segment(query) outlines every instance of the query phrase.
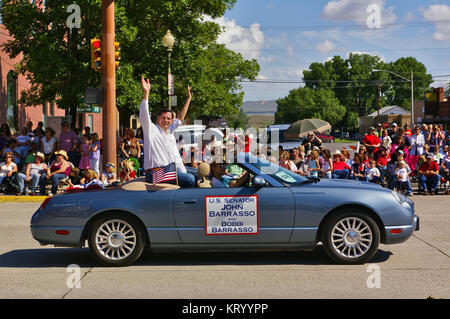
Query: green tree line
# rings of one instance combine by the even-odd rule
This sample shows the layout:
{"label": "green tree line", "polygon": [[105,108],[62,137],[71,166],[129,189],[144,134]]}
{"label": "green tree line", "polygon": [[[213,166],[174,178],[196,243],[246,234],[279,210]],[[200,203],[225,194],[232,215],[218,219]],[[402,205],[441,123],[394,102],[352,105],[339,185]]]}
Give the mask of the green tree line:
{"label": "green tree line", "polygon": [[414,94],[415,100],[423,99],[425,92],[433,81],[431,75],[427,73],[425,65],[413,57],[402,57],[393,62],[385,62],[380,57],[367,54],[357,54],[351,53],[347,59],[337,56],[323,63],[314,62],[303,73],[305,86],[293,90],[284,98],[277,100],[278,107],[275,117],[275,123],[290,123],[303,118],[317,118],[326,120],[334,127],[352,130],[358,126],[358,117],[366,115],[388,105],[398,105],[408,110],[411,110],[411,85],[409,81],[412,70],[414,79]]}
{"label": "green tree line", "polygon": [[[222,31],[221,27],[206,17],[214,19],[220,17],[235,4],[236,0],[154,0],[150,1],[134,0],[115,0],[116,41],[120,42],[121,52],[120,68],[116,73],[117,106],[122,120],[127,120],[131,114],[137,114],[142,92],[139,84],[141,75],[151,79],[152,89],[149,99],[151,112],[162,108],[167,98],[167,54],[161,40],[168,29],[176,39],[171,60],[171,67],[175,80],[175,93],[180,101],[174,111],[181,107],[186,97],[186,87],[191,84],[193,97],[189,113],[190,119],[202,115],[220,115],[231,118],[238,116],[243,97],[239,81],[243,79],[255,79],[259,71],[257,60],[245,60],[241,54],[232,51],[216,41]],[[22,54],[22,60],[16,67],[16,72],[25,75],[31,84],[31,88],[21,92],[20,103],[30,106],[55,101],[59,108],[66,109],[74,121],[85,87],[101,87],[101,74],[92,70],[90,64],[90,38],[101,38],[102,25],[101,0],[46,0],[44,10],[42,0],[30,1],[3,0],[1,12],[4,25],[12,37],[1,48],[13,59]],[[71,29],[65,24],[69,15],[66,8],[71,4],[79,4],[81,15],[81,27]]]}

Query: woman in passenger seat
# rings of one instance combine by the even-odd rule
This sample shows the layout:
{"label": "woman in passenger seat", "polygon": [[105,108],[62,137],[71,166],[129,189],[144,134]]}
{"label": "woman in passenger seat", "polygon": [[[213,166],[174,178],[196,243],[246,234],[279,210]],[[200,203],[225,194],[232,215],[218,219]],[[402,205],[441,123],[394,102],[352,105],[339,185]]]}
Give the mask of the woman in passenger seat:
{"label": "woman in passenger seat", "polygon": [[227,179],[223,179],[223,175],[227,174],[225,172],[227,164],[228,163],[222,162],[218,162],[216,161],[211,164],[211,168],[212,174],[211,183],[212,187],[217,187],[221,188],[230,187],[240,187],[244,185],[248,180],[249,179],[249,175],[247,171],[234,183],[230,183],[231,180]]}

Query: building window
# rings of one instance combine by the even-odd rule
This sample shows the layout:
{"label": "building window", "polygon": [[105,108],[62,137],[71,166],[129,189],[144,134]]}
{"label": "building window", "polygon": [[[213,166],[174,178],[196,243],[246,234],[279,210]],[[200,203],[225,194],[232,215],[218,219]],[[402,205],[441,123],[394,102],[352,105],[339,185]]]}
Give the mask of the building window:
{"label": "building window", "polygon": [[16,129],[18,128],[17,117],[18,112],[17,107],[17,75],[11,70],[7,76],[7,122],[10,127]]}

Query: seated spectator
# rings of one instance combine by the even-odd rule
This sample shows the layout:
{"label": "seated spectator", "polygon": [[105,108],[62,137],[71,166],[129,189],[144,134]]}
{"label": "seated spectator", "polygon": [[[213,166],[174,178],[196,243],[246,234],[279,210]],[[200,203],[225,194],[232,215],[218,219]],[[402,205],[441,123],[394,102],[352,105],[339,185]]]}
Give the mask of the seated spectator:
{"label": "seated spectator", "polygon": [[433,157],[430,153],[426,158],[426,162],[422,163],[419,169],[419,175],[418,177],[421,188],[425,191],[427,195],[432,195],[433,193],[437,193],[437,189],[440,181],[439,169],[438,164],[434,161]]}
{"label": "seated spectator", "polygon": [[[40,152],[33,154],[34,158],[33,163],[28,163],[25,170],[25,174],[20,174],[18,178],[22,179],[22,184],[25,184],[25,181],[31,182],[31,190],[30,195],[32,196],[36,195],[36,190],[39,184],[40,179],[42,174],[47,171],[47,166],[45,162],[44,163],[45,158],[44,154]],[[24,189],[21,191],[23,192],[26,190]]]}
{"label": "seated spectator", "polygon": [[388,135],[388,131],[385,129],[384,129],[380,138],[381,144],[383,146],[389,150],[391,149],[392,140],[390,136]]}
{"label": "seated spectator", "polygon": [[40,178],[40,194],[46,197],[46,185],[50,180],[52,185],[51,188],[51,194],[53,195],[57,194],[58,187],[60,180],[67,178],[69,175],[71,170],[71,166],[67,159],[69,159],[67,154],[65,150],[60,150],[55,153],[56,159],[51,165],[51,166],[47,168],[47,172],[43,173]]}
{"label": "seated spectator", "polygon": [[439,146],[435,146],[433,154],[432,153],[434,161],[439,165],[443,159],[445,155],[442,152],[441,154],[440,148]]}
{"label": "seated spectator", "polygon": [[291,158],[290,158],[296,166],[298,168],[300,165],[302,161],[303,163],[303,159],[300,155],[300,152],[298,148],[292,148],[290,152]]}
{"label": "seated spectator", "polygon": [[363,144],[366,148],[369,154],[370,153],[376,153],[378,149],[380,146],[380,142],[379,138],[375,135],[375,128],[370,126],[368,134],[365,135],[362,142]]}
{"label": "seated spectator", "polygon": [[290,155],[288,151],[283,151],[280,157],[280,159],[279,166],[280,166],[287,169],[292,171],[296,171],[297,169],[297,168],[293,161],[290,160]]}
{"label": "seated spectator", "polygon": [[136,171],[134,167],[134,163],[133,161],[128,159],[129,160],[124,160],[121,164],[122,169],[120,173],[120,179],[124,182],[126,182],[136,178]]}
{"label": "seated spectator", "polygon": [[380,181],[382,185],[385,183],[385,178],[387,171],[387,165],[389,160],[390,160],[388,152],[388,148],[387,150],[383,145],[380,149],[378,159],[376,160],[376,164],[380,172]]}
{"label": "seated spectator", "polygon": [[363,159],[363,158],[361,154],[355,154],[354,156],[353,163],[351,167],[351,178],[355,180],[366,181],[368,181],[366,174],[367,168],[365,164],[364,166]]}
{"label": "seated spectator", "polygon": [[18,153],[16,149],[17,141],[13,138],[11,138],[8,142],[5,148],[4,148],[2,156],[4,157],[8,152],[12,154],[13,158],[13,162],[18,166],[20,166],[21,162],[21,158],[19,153]]}
{"label": "seated spectator", "polygon": [[28,134],[28,130],[26,126],[21,129],[21,134],[16,137],[17,143],[17,148],[16,150],[18,154],[19,152],[20,158],[21,160],[25,159],[26,156],[29,150],[30,150],[31,138]]}
{"label": "seated spectator", "polygon": [[[0,189],[4,192],[9,192],[13,190],[8,189],[7,184],[8,184],[13,181],[14,176],[17,175],[18,169],[17,165],[14,162],[14,158],[12,153],[10,152],[6,152],[4,158],[4,162],[0,162],[0,184],[1,188]],[[16,192],[18,194],[19,187],[17,187]]]}
{"label": "seated spectator", "polygon": [[307,159],[306,161],[307,165],[307,169],[309,173],[308,177],[318,178],[319,171],[321,171],[321,168],[318,157],[319,157],[317,150],[307,151]]}
{"label": "seated spectator", "polygon": [[98,176],[97,172],[91,169],[86,169],[88,170],[85,170],[83,178],[82,177],[79,184],[81,185],[85,185],[92,181],[97,180],[99,176]]}
{"label": "seated spectator", "polygon": [[72,168],[70,173],[69,175],[69,179],[68,181],[69,187],[73,187],[76,185],[80,185],[81,183],[80,169],[75,167],[73,168]]}
{"label": "seated spectator", "polygon": [[335,179],[348,179],[348,178],[350,174],[350,167],[343,161],[343,157],[340,151],[336,150],[333,154],[333,172],[332,177]]}
{"label": "seated spectator", "polygon": [[101,180],[108,183],[109,184],[117,183],[119,181],[117,178],[115,170],[115,166],[113,163],[109,162],[105,164],[104,170],[101,177]]}
{"label": "seated spectator", "polygon": [[376,162],[375,160],[371,160],[369,169],[367,173],[367,178],[369,182],[374,183],[379,183],[380,181],[380,177],[381,177],[379,169],[376,166]]}
{"label": "seated spectator", "polygon": [[[441,163],[441,168],[440,173],[441,171],[441,176],[444,178],[445,182],[450,183],[450,153],[448,149],[448,145],[447,144],[447,149],[445,154],[446,154]],[[450,194],[450,189],[447,189],[446,193],[447,195]]]}
{"label": "seated spectator", "polygon": [[330,179],[332,178],[333,166],[333,161],[330,150],[326,149],[322,152],[324,159],[324,164],[322,168],[323,177],[326,178]]}
{"label": "seated spectator", "polygon": [[396,189],[401,192],[408,192],[408,188],[409,174],[407,169],[407,165],[405,161],[402,161],[398,162],[397,168],[395,172],[397,179],[396,185]]}

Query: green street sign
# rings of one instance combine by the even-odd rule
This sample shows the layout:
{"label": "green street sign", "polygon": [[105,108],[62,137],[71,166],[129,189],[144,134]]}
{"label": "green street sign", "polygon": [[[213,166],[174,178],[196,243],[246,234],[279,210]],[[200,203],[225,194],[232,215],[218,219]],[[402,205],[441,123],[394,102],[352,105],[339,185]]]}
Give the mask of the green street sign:
{"label": "green street sign", "polygon": [[101,106],[97,105],[91,105],[93,106],[85,105],[77,108],[77,113],[101,113]]}

